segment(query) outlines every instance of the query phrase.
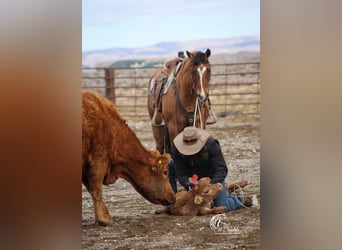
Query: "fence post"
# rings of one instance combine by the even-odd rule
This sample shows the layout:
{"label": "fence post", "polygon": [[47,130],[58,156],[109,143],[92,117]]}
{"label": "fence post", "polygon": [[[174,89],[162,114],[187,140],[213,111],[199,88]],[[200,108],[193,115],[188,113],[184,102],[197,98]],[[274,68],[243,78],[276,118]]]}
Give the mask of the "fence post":
{"label": "fence post", "polygon": [[105,80],[106,84],[105,89],[105,93],[106,97],[110,100],[115,104],[115,73],[113,68],[105,68]]}

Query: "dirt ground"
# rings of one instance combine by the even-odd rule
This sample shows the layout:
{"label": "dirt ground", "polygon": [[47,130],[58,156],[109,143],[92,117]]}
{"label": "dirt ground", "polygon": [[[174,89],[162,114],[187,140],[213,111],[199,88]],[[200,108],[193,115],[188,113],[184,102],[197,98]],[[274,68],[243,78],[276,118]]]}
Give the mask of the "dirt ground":
{"label": "dirt ground", "polygon": [[[157,205],[151,204],[136,192],[130,184],[120,178],[116,183],[108,187],[104,187],[104,200],[113,218],[113,225],[106,227],[99,226],[94,223],[93,203],[89,194],[82,184],[82,249],[97,249],[101,250],[108,249],[260,249],[260,207],[243,208],[220,215],[221,221],[225,226],[220,232],[209,224],[215,219],[213,215],[203,216],[173,216],[164,214],[158,215],[153,212],[164,207]],[[217,123],[207,126],[207,130],[219,140],[229,170],[226,182],[231,182],[240,179],[246,179],[248,184],[243,190],[245,195],[256,194],[260,203],[260,143],[259,122],[239,123],[233,123],[224,118],[219,118]],[[149,121],[128,122],[127,124],[134,130],[144,146],[151,149],[155,148],[154,142]]]}

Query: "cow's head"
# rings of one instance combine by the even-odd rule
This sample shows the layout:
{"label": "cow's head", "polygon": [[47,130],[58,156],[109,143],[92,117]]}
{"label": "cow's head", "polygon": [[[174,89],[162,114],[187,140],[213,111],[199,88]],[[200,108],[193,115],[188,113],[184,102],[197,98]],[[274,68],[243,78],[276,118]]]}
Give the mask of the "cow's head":
{"label": "cow's head", "polygon": [[209,202],[210,202],[217,197],[222,190],[222,184],[218,183],[214,184],[210,184],[211,179],[209,177],[205,177],[200,179],[197,184],[191,184],[191,189],[194,194],[194,198],[193,202],[198,205],[205,204]]}
{"label": "cow's head", "polygon": [[147,167],[141,169],[142,175],[140,179],[139,177],[139,182],[137,186],[135,186],[136,190],[144,197],[151,202],[157,204],[161,204],[166,206],[175,203],[175,195],[171,187],[168,176],[168,164],[170,160],[170,154],[161,154],[157,151],[151,151],[151,156],[149,160],[148,158],[148,163]]}

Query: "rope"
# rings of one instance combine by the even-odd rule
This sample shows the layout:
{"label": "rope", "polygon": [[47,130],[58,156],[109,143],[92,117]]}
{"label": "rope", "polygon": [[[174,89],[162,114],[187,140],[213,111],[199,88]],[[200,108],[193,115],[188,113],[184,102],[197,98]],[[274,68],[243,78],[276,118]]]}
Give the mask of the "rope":
{"label": "rope", "polygon": [[193,126],[195,127],[196,126],[196,122],[197,110],[198,98],[196,97],[195,107],[194,114]]}
{"label": "rope", "polygon": [[201,112],[200,107],[199,100],[198,102],[199,97],[197,95],[196,97],[196,101],[195,105],[194,118],[193,125],[195,128],[196,124],[196,120],[197,112],[198,110],[200,121],[201,129],[203,129],[203,124]]}
{"label": "rope", "polygon": [[198,101],[198,97],[196,100],[197,107],[199,111],[199,114],[201,127],[203,130],[203,124],[201,112],[200,105]]}
{"label": "rope", "polygon": [[[251,197],[250,196],[244,195],[244,193],[241,187],[239,186],[241,185],[235,184],[234,187],[234,189],[232,193],[237,197],[243,198],[247,197]],[[255,192],[252,196],[252,205],[253,203],[252,207],[259,207],[258,201],[256,197],[256,196]],[[248,209],[252,208],[250,207],[248,207],[243,204],[243,202],[241,202],[238,198],[238,203],[239,201],[240,205]],[[239,195],[236,191],[236,186],[239,190]]]}

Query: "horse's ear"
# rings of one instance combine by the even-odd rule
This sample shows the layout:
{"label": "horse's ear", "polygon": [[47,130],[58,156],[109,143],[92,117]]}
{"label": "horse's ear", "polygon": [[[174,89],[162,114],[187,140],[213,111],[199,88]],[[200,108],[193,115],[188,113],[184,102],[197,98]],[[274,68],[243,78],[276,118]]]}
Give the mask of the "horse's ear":
{"label": "horse's ear", "polygon": [[191,59],[193,56],[193,54],[188,51],[186,51],[187,56]]}
{"label": "horse's ear", "polygon": [[209,48],[208,48],[205,53],[208,59],[209,55],[210,57],[211,52]]}

